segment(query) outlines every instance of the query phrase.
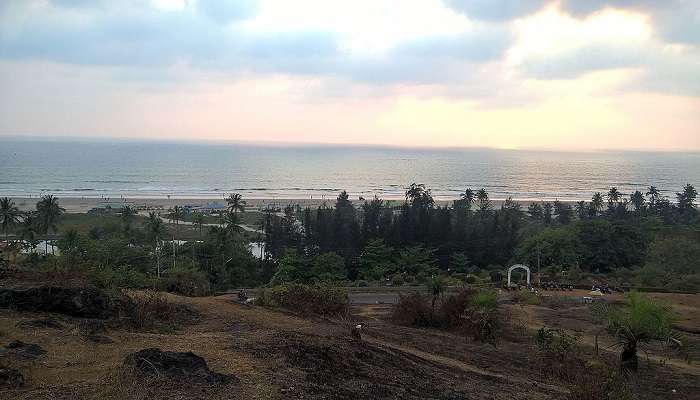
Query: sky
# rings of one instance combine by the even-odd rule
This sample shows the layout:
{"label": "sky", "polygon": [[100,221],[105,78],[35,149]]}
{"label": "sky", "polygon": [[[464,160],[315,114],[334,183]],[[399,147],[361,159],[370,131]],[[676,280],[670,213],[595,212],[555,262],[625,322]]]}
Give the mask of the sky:
{"label": "sky", "polygon": [[414,0],[292,0],[1,0],[0,5],[0,142],[3,136],[52,136],[311,143],[339,143],[417,146],[570,149],[700,150],[700,1],[696,0]]}

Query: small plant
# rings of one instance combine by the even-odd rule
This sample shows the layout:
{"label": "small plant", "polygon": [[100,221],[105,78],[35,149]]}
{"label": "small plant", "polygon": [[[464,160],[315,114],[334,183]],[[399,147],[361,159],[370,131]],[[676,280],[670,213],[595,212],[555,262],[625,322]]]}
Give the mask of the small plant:
{"label": "small plant", "polygon": [[312,284],[286,283],[261,290],[258,300],[259,304],[272,307],[282,307],[303,314],[334,315],[342,315],[347,312],[348,302],[348,297],[347,290],[339,287],[332,286],[328,284]]}
{"label": "small plant", "polygon": [[607,331],[616,338],[622,349],[620,357],[621,364],[624,370],[634,371],[638,369],[638,358],[637,351],[638,345],[656,341],[667,342],[671,338],[672,326],[675,316],[671,308],[668,304],[646,297],[634,291],[627,294],[629,304],[618,309],[609,310],[607,314]]}
{"label": "small plant", "polygon": [[580,350],[578,337],[569,334],[562,330],[543,327],[537,331],[535,338],[535,343],[537,347],[539,363],[544,374],[554,374],[563,379],[572,379],[580,370],[582,363],[578,357]]}
{"label": "small plant", "polygon": [[480,291],[474,294],[469,304],[463,313],[463,317],[466,323],[467,334],[470,334],[475,340],[485,342],[496,345],[501,324],[499,318],[497,296],[494,291]]}

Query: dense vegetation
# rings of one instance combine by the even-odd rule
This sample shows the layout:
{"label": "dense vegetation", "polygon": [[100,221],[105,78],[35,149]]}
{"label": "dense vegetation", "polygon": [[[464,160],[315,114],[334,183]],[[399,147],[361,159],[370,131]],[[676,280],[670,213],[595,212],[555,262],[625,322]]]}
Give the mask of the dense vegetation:
{"label": "dense vegetation", "polygon": [[[430,190],[419,184],[410,185],[403,202],[389,202],[376,198],[355,205],[343,191],[332,206],[324,204],[315,209],[289,206],[283,210],[268,208],[262,214],[263,237],[256,239],[239,227],[246,204],[238,193],[229,196],[227,210],[219,215],[187,214],[177,207],[164,216],[175,223],[167,224],[158,214],[140,215],[128,207],[105,217],[89,216],[95,225],[87,228],[74,221],[62,225],[65,215],[55,196],[43,196],[33,212],[21,213],[10,199],[0,199],[0,228],[7,239],[12,232],[14,240],[4,259],[30,266],[81,269],[104,287],[158,287],[189,295],[205,294],[212,290],[291,282],[310,283],[325,281],[394,284],[429,284],[432,276],[445,276],[447,284],[502,280],[504,267],[514,262],[528,264],[538,270],[542,279],[582,282],[587,278],[689,291],[700,288],[700,224],[695,202],[698,192],[689,184],[671,202],[651,186],[645,195],[638,191],[625,196],[614,187],[605,195],[596,192],[589,203],[535,202],[525,208],[509,198],[495,207],[486,190],[465,190],[460,199],[440,205],[434,201]],[[35,248],[40,238],[54,238],[61,254],[55,257],[17,256],[21,246],[26,250]],[[255,259],[248,248],[250,240],[264,240],[266,257]],[[219,225],[206,226],[215,220]]]}
{"label": "dense vegetation", "polygon": [[476,191],[469,189],[449,206],[436,205],[430,190],[419,184],[412,184],[406,192],[406,201],[398,205],[376,198],[355,207],[345,192],[339,195],[333,207],[324,205],[315,209],[288,206],[282,214],[268,209],[264,222],[266,249],[279,266],[274,279],[278,281],[311,281],[321,279],[345,279],[367,281],[390,280],[394,283],[426,282],[429,277],[440,273],[472,282],[479,277],[499,281],[505,266],[516,262],[538,267],[545,277],[556,280],[580,281],[584,274],[607,274],[609,279],[646,286],[664,285],[677,290],[696,290],[700,284],[700,228],[695,202],[698,192],[688,184],[673,202],[660,196],[658,188],[650,187],[645,197],[639,190],[625,197],[614,187],[605,195],[595,192],[591,201],[572,204],[560,202],[531,203],[525,210],[516,202],[508,198],[497,209],[484,189]]}

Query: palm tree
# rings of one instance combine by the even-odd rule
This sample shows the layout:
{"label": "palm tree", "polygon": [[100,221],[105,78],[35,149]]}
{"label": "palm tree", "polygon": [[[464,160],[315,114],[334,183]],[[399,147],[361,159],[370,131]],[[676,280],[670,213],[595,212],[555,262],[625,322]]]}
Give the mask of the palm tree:
{"label": "palm tree", "polygon": [[583,220],[587,218],[589,211],[589,209],[585,201],[579,201],[575,203],[575,209],[577,216],[579,220]]}
{"label": "palm tree", "polygon": [[137,212],[133,207],[126,205],[121,209],[119,214],[125,231],[128,231],[133,220]]}
{"label": "palm tree", "polygon": [[198,229],[200,238],[201,240],[202,232],[202,228],[204,224],[205,219],[203,214],[199,212],[195,212],[193,215],[193,226],[197,229]]}
{"label": "palm tree", "polygon": [[470,210],[475,196],[475,192],[470,188],[467,188],[464,193],[463,192],[460,196],[464,202],[465,205],[467,210]]}
{"label": "palm tree", "polygon": [[[57,230],[57,225],[61,216],[65,210],[59,206],[58,198],[52,195],[44,195],[36,205],[39,231],[45,236],[51,233],[55,233]],[[47,254],[48,248],[48,237],[45,241],[46,247],[45,251]]]}
{"label": "palm tree", "polygon": [[591,202],[592,209],[594,215],[597,215],[602,211],[603,207],[603,198],[601,193],[600,192],[596,192],[593,196]]}
{"label": "palm tree", "polygon": [[243,201],[241,194],[236,193],[232,193],[226,199],[228,206],[229,211],[235,213],[239,211],[244,213],[246,201]]}
{"label": "palm tree", "polygon": [[649,202],[650,208],[655,209],[656,205],[660,198],[660,191],[654,186],[650,186],[647,191],[646,194],[649,198]]}
{"label": "palm tree", "polygon": [[22,214],[11,199],[7,197],[0,198],[0,227],[5,235],[5,239],[7,242],[9,231],[15,228],[20,224],[20,218]]}
{"label": "palm tree", "polygon": [[637,292],[633,291],[628,294],[628,305],[618,309],[608,310],[608,322],[607,331],[615,337],[618,344],[622,346],[622,351],[620,357],[623,369],[634,371],[638,369],[638,362],[637,349],[639,344],[643,344],[653,341],[665,342],[671,338],[673,322],[677,319],[670,305],[644,296]]}
{"label": "palm tree", "polygon": [[148,218],[144,223],[144,227],[146,231],[147,236],[153,244],[154,253],[156,258],[156,266],[158,279],[161,274],[160,264],[159,245],[163,238],[167,232],[162,220],[155,212],[150,212]]}
{"label": "palm tree", "polygon": [[619,202],[619,200],[622,195],[618,190],[616,187],[611,187],[607,194],[607,198],[610,209],[615,204]]}
{"label": "palm tree", "polygon": [[491,208],[491,203],[489,199],[488,192],[484,189],[486,188],[482,188],[477,191],[476,196],[477,199],[479,203],[479,211],[484,212],[488,212]]}
{"label": "palm tree", "polygon": [[37,234],[36,227],[37,229],[36,217],[35,213],[26,213],[21,225],[20,233],[20,237],[22,241],[22,247],[27,251],[32,250],[30,251],[34,252],[37,245],[37,241],[36,238]]}
{"label": "palm tree", "polygon": [[234,233],[240,232],[239,219],[237,213],[232,211],[228,211],[224,214],[222,223],[225,225],[225,229],[230,233],[233,238]]}
{"label": "palm tree", "polygon": [[635,210],[639,213],[641,212],[644,207],[645,199],[644,200],[644,195],[638,190],[634,192],[634,193],[630,195],[630,201],[635,208]]}

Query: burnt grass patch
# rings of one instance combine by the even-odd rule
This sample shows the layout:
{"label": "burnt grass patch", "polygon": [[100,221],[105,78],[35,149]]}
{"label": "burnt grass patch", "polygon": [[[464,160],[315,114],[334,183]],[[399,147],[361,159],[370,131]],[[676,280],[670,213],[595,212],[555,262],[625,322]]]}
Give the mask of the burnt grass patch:
{"label": "burnt grass patch", "polygon": [[[363,341],[354,340],[348,337],[320,336],[294,332],[273,332],[261,331],[261,333],[235,339],[233,349],[250,355],[267,363],[267,372],[272,381],[287,398],[324,399],[486,399],[551,398],[547,396],[540,397],[514,387],[507,382],[498,382],[498,378],[491,380],[420,358],[411,354]],[[499,393],[493,394],[493,384],[499,385]]]}

